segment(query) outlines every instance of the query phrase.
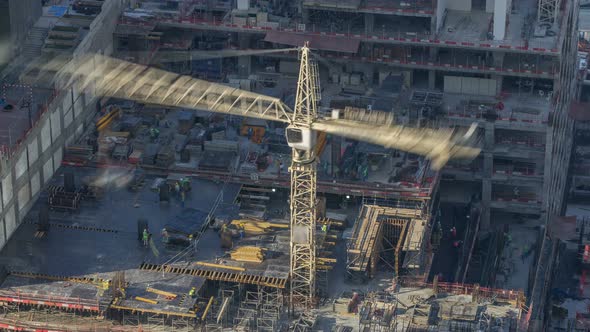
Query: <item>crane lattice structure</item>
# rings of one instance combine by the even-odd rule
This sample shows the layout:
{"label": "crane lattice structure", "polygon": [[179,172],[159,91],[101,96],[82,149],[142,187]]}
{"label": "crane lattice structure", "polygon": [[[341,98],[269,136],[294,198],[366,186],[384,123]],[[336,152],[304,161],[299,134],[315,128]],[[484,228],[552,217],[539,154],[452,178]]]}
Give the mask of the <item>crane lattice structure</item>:
{"label": "crane lattice structure", "polygon": [[547,24],[551,25],[555,23],[557,19],[559,12],[561,4],[561,0],[539,0],[538,5],[537,19],[539,24]]}
{"label": "crane lattice structure", "polygon": [[317,130],[425,156],[430,159],[432,168],[439,169],[451,158],[475,158],[480,152],[479,148],[473,147],[475,127],[463,134],[451,129],[412,128],[389,123],[369,123],[353,120],[363,118],[352,116],[344,119],[339,110],[333,110],[331,117],[319,117],[317,110],[319,95],[319,78],[317,66],[312,60],[310,48],[306,45],[300,49],[301,63],[294,111],[279,99],[153,68],[99,55],[89,55],[70,61],[67,65],[57,62],[51,62],[46,66],[47,70],[59,70],[57,77],[58,83],[68,86],[75,84],[79,91],[86,91],[101,96],[105,96],[164,106],[206,110],[213,112],[283,122],[288,124],[286,136],[293,153],[291,172],[291,212],[290,309],[294,312],[304,311],[314,306],[315,290],[316,171],[316,164],[314,152]]}

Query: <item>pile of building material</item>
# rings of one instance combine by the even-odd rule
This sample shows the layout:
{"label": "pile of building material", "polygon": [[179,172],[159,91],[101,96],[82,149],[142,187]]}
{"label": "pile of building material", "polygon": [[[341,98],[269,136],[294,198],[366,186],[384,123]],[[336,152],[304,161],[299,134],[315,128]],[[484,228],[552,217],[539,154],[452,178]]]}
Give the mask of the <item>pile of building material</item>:
{"label": "pile of building material", "polygon": [[48,197],[48,201],[50,209],[63,210],[78,210],[81,198],[81,193],[76,193],[61,191],[55,191]]}
{"label": "pile of building material", "polygon": [[262,263],[264,259],[264,253],[262,248],[255,247],[251,246],[243,246],[237,248],[230,253],[231,259],[237,261],[257,263]]}
{"label": "pile of building material", "polygon": [[114,148],[112,154],[113,159],[118,160],[127,160],[132,150],[131,146],[127,144],[117,144]]}
{"label": "pile of building material", "polygon": [[162,148],[161,148],[159,152],[157,153],[156,162],[156,166],[166,168],[173,163],[175,159],[175,155],[174,152],[171,147],[167,146],[166,146]]}
{"label": "pile of building material", "polygon": [[66,147],[64,154],[63,161],[65,163],[73,163],[80,164],[84,165],[92,159],[93,153],[93,147],[88,145],[72,145]]}
{"label": "pile of building material", "polygon": [[232,220],[231,224],[244,231],[248,235],[261,235],[267,233],[276,229],[285,229],[290,228],[288,224],[273,223],[260,220],[246,219],[241,219],[237,220]]}
{"label": "pile of building material", "polygon": [[160,149],[160,145],[158,144],[148,144],[145,148],[143,152],[142,161],[143,164],[149,165],[153,165],[156,161],[156,157]]}

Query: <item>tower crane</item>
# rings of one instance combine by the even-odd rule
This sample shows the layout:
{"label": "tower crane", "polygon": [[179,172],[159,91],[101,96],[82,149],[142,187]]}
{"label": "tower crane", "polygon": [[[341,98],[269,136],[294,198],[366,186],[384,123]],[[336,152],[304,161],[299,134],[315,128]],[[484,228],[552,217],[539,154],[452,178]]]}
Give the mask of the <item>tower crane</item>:
{"label": "tower crane", "polygon": [[439,169],[451,158],[471,159],[477,156],[481,150],[474,146],[475,126],[465,133],[450,129],[411,128],[390,123],[371,124],[344,117],[339,110],[333,110],[331,116],[319,116],[317,109],[320,96],[318,67],[311,57],[310,49],[307,44],[300,49],[300,68],[293,111],[279,99],[153,68],[99,55],[86,56],[72,61],[62,69],[58,76],[68,86],[75,83],[81,91],[91,91],[97,95],[106,96],[165,106],[207,110],[213,112],[282,122],[287,124],[286,133],[287,141],[292,150],[290,202],[290,307],[292,311],[305,310],[313,307],[315,295],[316,255],[315,234],[316,228],[316,158],[314,149],[317,131],[320,131],[425,156],[433,169]]}

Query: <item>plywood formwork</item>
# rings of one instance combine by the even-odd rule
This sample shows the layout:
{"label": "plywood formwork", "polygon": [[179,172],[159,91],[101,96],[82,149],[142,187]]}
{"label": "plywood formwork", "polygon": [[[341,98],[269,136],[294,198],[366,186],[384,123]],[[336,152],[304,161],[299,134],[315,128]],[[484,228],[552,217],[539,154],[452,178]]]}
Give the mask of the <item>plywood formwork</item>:
{"label": "plywood formwork", "polygon": [[361,211],[353,229],[352,240],[348,243],[347,254],[347,269],[349,273],[365,275],[370,278],[374,275],[380,262],[393,269],[397,275],[413,270],[419,270],[422,266],[422,253],[424,249],[424,241],[428,236],[427,228],[428,216],[421,208],[396,208],[373,205],[363,205]]}

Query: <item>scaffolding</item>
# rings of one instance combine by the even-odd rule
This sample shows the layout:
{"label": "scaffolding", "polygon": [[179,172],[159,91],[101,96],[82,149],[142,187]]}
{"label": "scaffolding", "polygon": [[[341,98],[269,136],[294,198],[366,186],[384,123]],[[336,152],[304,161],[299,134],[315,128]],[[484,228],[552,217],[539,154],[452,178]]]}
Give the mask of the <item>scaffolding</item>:
{"label": "scaffolding", "polygon": [[352,238],[347,247],[347,271],[352,278],[372,278],[376,272],[380,263],[393,270],[396,276],[404,274],[420,274],[424,272],[426,261],[425,257],[426,241],[430,235],[430,228],[426,225],[431,216],[423,210],[424,205],[418,205],[414,208],[410,207],[386,207],[371,205],[363,205],[358,219],[354,226]]}

